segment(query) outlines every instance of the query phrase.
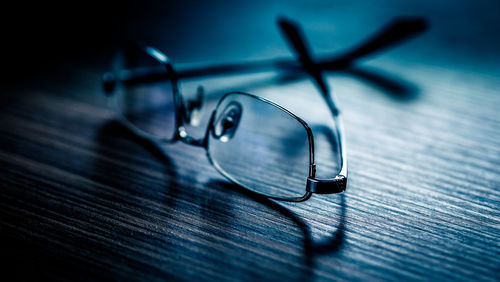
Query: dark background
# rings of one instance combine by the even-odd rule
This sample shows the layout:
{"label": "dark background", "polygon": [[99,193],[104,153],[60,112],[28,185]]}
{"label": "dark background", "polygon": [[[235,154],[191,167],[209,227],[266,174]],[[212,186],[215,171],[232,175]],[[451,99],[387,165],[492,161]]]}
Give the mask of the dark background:
{"label": "dark background", "polygon": [[[500,130],[499,99],[500,55],[500,2],[496,1],[195,1],[102,3],[95,1],[57,3],[12,2],[2,9],[2,38],[1,163],[1,220],[3,271],[19,278],[106,279],[199,279],[394,280],[405,279],[468,280],[498,280],[500,271],[500,191]],[[180,144],[165,149],[167,155],[137,139],[113,122],[113,113],[106,107],[100,84],[101,75],[108,70],[113,53],[128,41],[146,40],[166,52],[176,65],[217,63],[291,56],[276,26],[276,18],[282,14],[300,22],[316,54],[329,54],[352,47],[396,16],[422,16],[428,20],[429,30],[420,36],[363,62],[366,68],[409,85],[413,93],[402,99],[349,74],[333,74],[328,77],[345,115],[350,177],[346,194],[317,197],[303,204],[283,204],[255,198],[225,182],[208,164],[202,152]],[[213,89],[225,88],[217,81],[207,83]],[[243,86],[230,80],[223,82],[237,89]]]}
{"label": "dark background", "polygon": [[397,54],[424,59],[440,64],[455,64],[461,67],[476,67],[497,68],[499,41],[497,34],[499,23],[497,13],[500,8],[496,1],[427,1],[395,3],[391,1],[357,1],[350,3],[339,1],[214,1],[209,3],[202,1],[140,1],[126,1],[101,3],[96,1],[67,3],[40,3],[22,2],[7,5],[2,21],[4,54],[9,66],[16,69],[16,74],[34,71],[44,73],[54,68],[57,62],[76,63],[97,57],[123,45],[124,42],[142,40],[164,49],[177,62],[183,63],[190,62],[221,61],[271,57],[289,55],[275,25],[277,16],[284,15],[295,19],[304,25],[316,52],[329,52],[349,47],[395,16],[423,16],[428,19],[432,26],[425,38],[412,43],[415,49],[400,49]]}

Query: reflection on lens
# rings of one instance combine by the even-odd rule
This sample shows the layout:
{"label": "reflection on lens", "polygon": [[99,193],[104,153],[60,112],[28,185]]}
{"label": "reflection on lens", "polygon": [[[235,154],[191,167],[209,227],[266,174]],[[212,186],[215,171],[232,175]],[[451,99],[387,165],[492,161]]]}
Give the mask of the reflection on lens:
{"label": "reflection on lens", "polygon": [[[118,111],[132,126],[141,131],[159,138],[172,139],[176,127],[174,98],[172,84],[168,79],[164,81],[152,83],[148,82],[135,85],[120,85],[116,98]],[[142,50],[135,48],[132,52],[125,54],[122,59],[122,64],[120,68],[123,75],[123,70],[127,70],[139,73],[155,72],[158,73],[164,72],[167,77],[169,72],[163,64]]]}
{"label": "reflection on lens", "polygon": [[236,182],[252,190],[269,196],[285,198],[300,197],[304,195],[306,180],[309,174],[309,146],[308,135],[304,125],[288,113],[273,105],[248,94],[232,93],[223,98],[217,108],[211,133],[209,135],[209,156],[216,167],[225,175]]}

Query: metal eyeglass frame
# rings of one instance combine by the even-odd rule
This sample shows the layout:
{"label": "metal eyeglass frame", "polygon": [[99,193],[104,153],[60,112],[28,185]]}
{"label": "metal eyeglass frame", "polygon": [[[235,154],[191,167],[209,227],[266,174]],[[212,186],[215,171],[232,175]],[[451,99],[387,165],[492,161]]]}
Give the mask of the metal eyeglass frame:
{"label": "metal eyeglass frame", "polygon": [[[190,112],[186,107],[178,85],[178,79],[169,58],[156,48],[150,46],[138,47],[165,68],[171,82],[174,105],[175,109],[175,129],[172,138],[159,138],[138,128],[129,121],[122,115],[120,115],[120,121],[135,134],[158,143],[173,143],[180,141],[187,144],[201,147],[205,149],[207,157],[216,170],[232,182],[253,192],[269,198],[282,201],[297,202],[301,202],[310,198],[313,193],[323,194],[338,193],[345,191],[347,179],[347,167],[342,126],[340,120],[340,115],[332,99],[327,102],[331,108],[334,120],[336,124],[337,145],[341,160],[341,168],[339,174],[331,179],[319,179],[315,177],[316,167],[314,160],[314,139],[312,131],[306,122],[285,108],[277,104],[262,97],[247,93],[241,92],[231,92],[227,93],[220,98],[215,108],[211,114],[210,119],[203,138],[199,139],[189,136],[184,127],[190,120]],[[218,164],[211,156],[209,150],[209,140],[210,134],[215,135],[215,118],[222,102],[231,95],[243,95],[269,104],[277,108],[296,120],[303,126],[307,133],[309,146],[309,171],[304,195],[300,197],[278,197],[261,193],[250,187],[241,183],[222,168]],[[107,95],[112,95],[116,85],[106,85]],[[106,83],[112,81],[116,82],[115,74],[112,79],[110,76],[105,79]],[[128,80],[129,86],[140,82]],[[119,79],[123,82],[127,80]]]}
{"label": "metal eyeglass frame", "polygon": [[[232,65],[220,66],[206,69],[188,71],[180,75],[176,73],[168,57],[156,48],[144,45],[141,49],[163,66],[166,73],[153,70],[149,72],[134,73],[133,70],[126,70],[126,75],[122,73],[115,74],[107,73],[104,77],[104,88],[107,95],[112,95],[118,81],[126,85],[132,85],[168,79],[171,81],[174,98],[176,128],[171,139],[160,139],[137,128],[122,115],[120,119],[132,132],[144,138],[161,143],[173,143],[179,141],[196,146],[203,147],[211,164],[224,176],[231,181],[240,186],[262,196],[281,201],[298,202],[306,201],[313,193],[320,194],[329,194],[345,192],[347,183],[347,162],[343,127],[340,113],[322,75],[322,70],[336,70],[346,68],[358,58],[388,46],[420,32],[426,28],[425,21],[418,19],[404,19],[391,23],[386,29],[357,49],[332,60],[316,63],[312,59],[300,30],[296,24],[288,20],[282,19],[279,22],[280,27],[296,54],[300,64],[288,61],[260,62],[244,65]],[[305,194],[300,197],[276,197],[261,193],[239,182],[221,168],[211,157],[209,151],[209,136],[214,133],[214,120],[217,115],[217,110],[225,98],[232,94],[245,95],[269,104],[281,110],[299,122],[307,131],[309,146],[309,174],[306,181]],[[316,83],[324,100],[327,104],[336,126],[336,139],[340,160],[340,170],[335,177],[327,179],[320,179],[315,177],[316,167],[314,160],[314,136],[306,122],[283,107],[264,98],[243,92],[230,92],[221,97],[212,113],[203,138],[199,139],[189,136],[184,127],[185,123],[190,121],[192,112],[186,106],[178,85],[179,77],[191,77],[209,74],[219,74],[230,73],[234,71],[246,72],[264,69],[270,66],[291,70],[302,70],[309,74]]]}

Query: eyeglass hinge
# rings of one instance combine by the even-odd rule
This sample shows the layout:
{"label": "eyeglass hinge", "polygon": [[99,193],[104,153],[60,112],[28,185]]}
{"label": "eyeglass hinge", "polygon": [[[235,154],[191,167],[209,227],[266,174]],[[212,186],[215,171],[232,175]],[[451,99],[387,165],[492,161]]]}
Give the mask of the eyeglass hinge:
{"label": "eyeglass hinge", "polygon": [[306,191],[318,194],[331,194],[344,192],[346,189],[347,179],[348,178],[342,175],[339,175],[332,179],[323,179],[307,178]]}

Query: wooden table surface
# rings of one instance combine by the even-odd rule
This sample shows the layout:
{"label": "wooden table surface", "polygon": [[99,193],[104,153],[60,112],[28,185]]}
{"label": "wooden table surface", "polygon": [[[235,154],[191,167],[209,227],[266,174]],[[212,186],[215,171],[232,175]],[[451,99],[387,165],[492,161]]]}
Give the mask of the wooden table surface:
{"label": "wooden table surface", "polygon": [[[315,195],[305,203],[282,203],[256,197],[227,182],[209,163],[202,149],[181,144],[158,147],[134,136],[115,121],[115,115],[106,105],[99,79],[106,70],[112,48],[108,45],[77,60],[60,59],[50,64],[53,68],[46,73],[38,72],[29,79],[12,83],[2,96],[0,119],[0,228],[2,239],[3,270],[20,278],[78,280],[100,279],[127,280],[341,280],[475,280],[496,281],[500,280],[500,70],[497,56],[478,48],[472,60],[467,50],[437,42],[433,27],[442,33],[447,27],[431,22],[430,34],[362,64],[348,73],[328,74],[328,82],[337,95],[344,115],[349,171],[347,192],[336,195]],[[182,63],[223,59],[265,57],[289,54],[276,31],[262,34],[263,39],[278,36],[269,45],[255,42],[256,53],[247,53],[243,43],[232,43],[239,52],[227,53],[228,47],[217,38],[231,34],[222,28],[214,40],[224,49],[200,56],[201,47],[182,47],[188,40],[181,36],[180,42],[158,41],[160,48],[173,47],[172,59]],[[289,103],[309,103],[299,98],[308,82],[303,80],[282,84],[261,74],[203,80],[208,95],[217,96],[227,90],[242,90],[256,94],[285,91]],[[356,41],[375,29],[379,21],[353,35],[358,26],[335,30],[337,37],[321,45],[321,38],[333,32],[321,28],[330,16],[323,12],[317,19],[299,6],[268,8],[261,21],[273,29],[274,8],[310,21],[304,25],[313,45],[322,51],[338,46],[351,46],[331,42],[339,39]],[[408,82],[409,92],[398,98],[360,78],[368,70]],[[394,14],[381,9],[377,15]],[[247,15],[243,7],[235,15]],[[159,24],[152,20],[142,24]],[[246,25],[235,19],[235,24]]]}

